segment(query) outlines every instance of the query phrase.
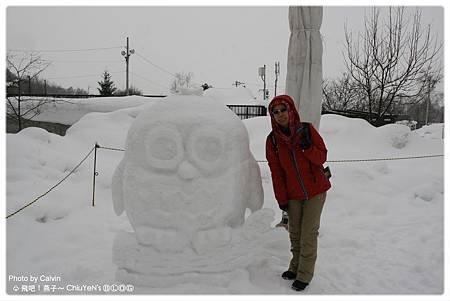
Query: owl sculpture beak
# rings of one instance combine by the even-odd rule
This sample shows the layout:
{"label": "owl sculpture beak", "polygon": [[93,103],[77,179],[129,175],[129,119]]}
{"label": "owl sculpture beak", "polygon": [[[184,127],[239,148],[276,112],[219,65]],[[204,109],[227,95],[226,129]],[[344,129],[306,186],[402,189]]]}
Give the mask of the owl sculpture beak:
{"label": "owl sculpture beak", "polygon": [[185,180],[191,180],[197,177],[198,173],[198,171],[193,165],[186,161],[185,161],[181,163],[178,169],[178,174],[180,177],[181,178]]}

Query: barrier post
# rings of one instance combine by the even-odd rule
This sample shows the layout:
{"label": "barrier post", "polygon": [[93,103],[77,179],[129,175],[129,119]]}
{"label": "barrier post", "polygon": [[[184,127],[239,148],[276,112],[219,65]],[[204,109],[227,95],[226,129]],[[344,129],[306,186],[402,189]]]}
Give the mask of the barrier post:
{"label": "barrier post", "polygon": [[96,141],[95,145],[94,158],[94,165],[93,182],[93,190],[92,205],[94,208],[95,204],[95,193],[96,177],[98,174],[98,172],[96,170],[96,165],[97,149],[101,146],[99,146]]}

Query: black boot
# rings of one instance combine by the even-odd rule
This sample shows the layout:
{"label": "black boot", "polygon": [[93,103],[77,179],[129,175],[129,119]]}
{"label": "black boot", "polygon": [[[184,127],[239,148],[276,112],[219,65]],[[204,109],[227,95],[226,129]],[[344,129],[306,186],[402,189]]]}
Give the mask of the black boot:
{"label": "black boot", "polygon": [[288,271],[283,272],[282,274],[282,278],[286,280],[294,280],[296,277],[296,273],[293,272],[288,270]]}
{"label": "black boot", "polygon": [[309,283],[306,283],[299,280],[295,280],[292,285],[292,289],[296,290],[297,291],[303,291]]}

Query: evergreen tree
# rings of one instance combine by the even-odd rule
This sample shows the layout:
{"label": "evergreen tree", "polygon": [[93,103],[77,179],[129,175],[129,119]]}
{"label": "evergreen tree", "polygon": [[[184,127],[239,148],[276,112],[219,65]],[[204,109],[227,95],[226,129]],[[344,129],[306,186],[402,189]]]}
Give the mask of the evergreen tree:
{"label": "evergreen tree", "polygon": [[111,75],[107,72],[109,71],[104,71],[103,75],[102,76],[103,80],[99,82],[98,83],[100,87],[101,88],[97,88],[101,96],[112,96],[117,89],[114,85],[114,83],[111,79]]}

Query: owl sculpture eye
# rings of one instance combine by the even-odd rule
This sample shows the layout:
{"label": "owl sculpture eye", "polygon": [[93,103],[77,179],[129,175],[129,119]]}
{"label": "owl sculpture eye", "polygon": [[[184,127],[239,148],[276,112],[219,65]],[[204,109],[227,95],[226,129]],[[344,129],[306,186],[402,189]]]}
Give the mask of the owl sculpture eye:
{"label": "owl sculpture eye", "polygon": [[193,132],[189,138],[187,148],[190,158],[200,170],[207,174],[215,173],[223,171],[227,168],[227,151],[226,153],[227,146],[225,142],[226,133],[213,128],[203,128]]}
{"label": "owl sculpture eye", "polygon": [[217,161],[220,157],[223,151],[223,147],[221,142],[219,138],[215,137],[200,137],[195,143],[194,149],[195,153],[199,155],[204,161],[211,162],[211,163]]}
{"label": "owl sculpture eye", "polygon": [[172,170],[176,168],[182,159],[184,154],[182,142],[182,137],[179,131],[175,127],[165,126],[156,126],[146,135],[145,142],[146,154],[147,162],[153,167],[160,169],[165,169]]}

